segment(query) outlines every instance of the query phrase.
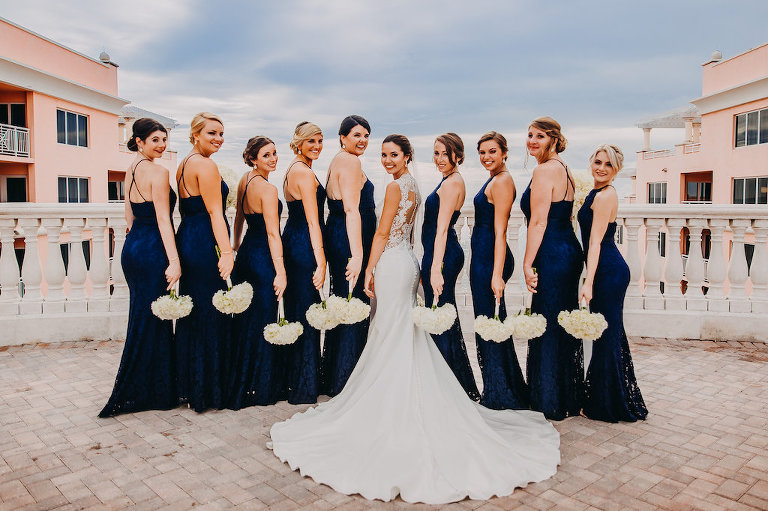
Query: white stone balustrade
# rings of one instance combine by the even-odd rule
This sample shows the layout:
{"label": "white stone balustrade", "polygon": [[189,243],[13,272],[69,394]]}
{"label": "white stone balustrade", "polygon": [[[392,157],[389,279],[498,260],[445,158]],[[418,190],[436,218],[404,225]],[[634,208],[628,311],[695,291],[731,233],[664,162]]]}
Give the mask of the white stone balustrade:
{"label": "white stone balustrade", "polygon": [[[768,340],[768,332],[764,326],[768,320],[768,207],[715,205],[635,205],[621,205],[617,221],[623,229],[623,243],[620,248],[630,268],[630,283],[625,301],[625,326],[629,335],[697,339],[737,339]],[[125,241],[125,224],[123,204],[4,204],[0,204],[0,345],[45,341],[123,338],[127,322],[128,290],[120,263],[120,254]],[[515,312],[525,305],[527,297],[520,267],[525,246],[525,223],[520,209],[514,207],[506,236],[515,260],[515,269],[505,292],[509,312]],[[466,256],[464,270],[457,283],[457,301],[464,314],[471,314],[471,297],[468,274],[471,257],[470,242],[474,221],[472,208],[464,209],[455,227]],[[705,262],[701,240],[705,230],[710,233],[711,246]],[[70,243],[66,272],[59,243]],[[90,240],[90,264],[87,268],[82,242]],[[752,264],[747,264],[745,244],[754,245]],[[22,265],[18,265],[14,248],[25,248]],[[659,249],[660,232],[667,236],[663,257]],[[689,234],[689,254],[683,254],[685,229]],[[114,259],[109,260],[109,242],[114,242]],[[233,210],[227,211],[232,223]]]}

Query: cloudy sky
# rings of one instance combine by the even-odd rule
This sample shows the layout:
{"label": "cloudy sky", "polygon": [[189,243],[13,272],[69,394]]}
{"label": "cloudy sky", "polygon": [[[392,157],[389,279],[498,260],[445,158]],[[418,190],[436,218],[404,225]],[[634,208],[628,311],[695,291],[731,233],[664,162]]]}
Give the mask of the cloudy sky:
{"label": "cloudy sky", "polygon": [[[245,171],[240,155],[248,137],[262,133],[276,140],[284,165],[291,157],[287,144],[295,124],[308,119],[324,128],[327,146],[317,168],[322,174],[338,146],[335,135],[340,120],[349,113],[363,114],[372,124],[373,136],[363,167],[373,173],[378,172],[378,144],[387,133],[401,132],[415,140],[419,172],[429,176],[435,171],[429,164],[434,135],[453,130],[463,136],[469,152],[465,172],[472,182],[484,179],[473,148],[479,134],[492,129],[505,133],[510,142],[510,168],[523,169],[523,138],[530,119],[547,114],[560,121],[570,145],[563,157],[574,168],[584,168],[591,149],[599,143],[612,142],[624,147],[631,168],[643,134],[634,125],[639,119],[683,105],[700,95],[701,65],[716,48],[727,58],[767,42],[768,3],[764,0],[718,1],[711,0],[581,1],[524,2],[516,0],[421,0],[356,1],[310,0],[206,2],[195,0],[76,1],[0,0],[0,16],[93,57],[106,50],[119,66],[120,95],[143,108],[177,119],[182,125],[171,137],[176,150],[187,153],[186,128],[193,114],[202,110],[218,113],[225,121],[225,145],[216,160],[239,171]],[[655,130],[652,143],[658,149],[681,141],[682,132]],[[525,186],[527,178],[520,174],[518,186]]]}

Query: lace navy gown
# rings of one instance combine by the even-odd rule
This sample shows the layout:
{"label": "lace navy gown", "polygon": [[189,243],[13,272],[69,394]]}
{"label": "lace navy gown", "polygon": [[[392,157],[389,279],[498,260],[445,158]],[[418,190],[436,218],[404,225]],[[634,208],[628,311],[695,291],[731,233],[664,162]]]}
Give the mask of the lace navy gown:
{"label": "lace navy gown", "polygon": [[[321,366],[321,394],[335,396],[343,389],[365,346],[370,319],[351,325],[340,325],[325,333]],[[342,200],[327,198],[329,213],[324,233],[324,247],[329,266],[330,280],[330,292],[336,296],[347,297],[349,290],[345,274],[348,261],[351,255],[346,227],[346,218]],[[363,253],[362,267],[363,271],[367,266],[377,221],[375,211],[374,186],[367,178],[360,195],[359,206]],[[363,290],[364,279],[361,273],[351,294],[366,303],[371,302]]]}
{"label": "lace navy gown", "polygon": [[[287,285],[284,295],[285,318],[289,321],[301,321],[305,332],[286,350],[287,392],[288,403],[297,404],[316,403],[319,391],[320,347],[320,332],[309,325],[306,319],[306,312],[311,304],[320,302],[320,295],[311,280],[317,266],[311,243],[307,221],[302,200],[290,200],[286,197],[288,212],[288,218],[282,234],[284,257],[287,279]],[[320,222],[322,228],[324,215],[325,189],[318,181],[315,198]]]}
{"label": "lace navy gown", "polygon": [[[533,264],[538,276],[537,292],[532,295],[532,312],[542,314],[547,320],[546,332],[540,337],[528,342],[527,375],[532,409],[543,412],[550,420],[561,420],[568,416],[578,415],[581,407],[583,388],[583,343],[569,335],[557,322],[559,311],[569,311],[578,308],[579,281],[583,266],[583,253],[575,234],[571,220],[573,201],[561,200],[550,205],[545,233]],[[530,183],[521,198],[521,208],[527,220],[531,220]],[[567,188],[574,185],[563,163],[565,176],[568,180]]]}
{"label": "lace navy gown", "polygon": [[[483,390],[480,403],[488,408],[497,409],[527,409],[529,405],[528,390],[517,357],[512,338],[500,343],[484,340],[476,333],[477,352],[483,380]],[[494,226],[495,210],[494,205],[488,202],[485,191],[494,176],[487,180],[474,198],[475,224],[471,239],[470,283],[475,317],[482,315],[493,317],[496,300],[491,288],[491,280],[493,271],[495,236]],[[502,277],[506,283],[511,276],[515,264],[510,250],[507,245]],[[499,309],[499,317],[503,321],[507,315],[504,296],[502,296]]]}
{"label": "lace navy gown", "polygon": [[[180,400],[198,412],[211,408],[222,409],[225,405],[230,338],[231,316],[220,312],[212,305],[212,297],[219,290],[226,289],[226,283],[219,275],[217,255],[215,249],[216,243],[209,215],[201,195],[190,195],[184,181],[184,167],[182,166],[180,182],[189,196],[180,198],[179,207],[182,218],[176,236],[182,271],[179,290],[181,295],[189,295],[194,303],[190,315],[177,321],[176,328],[176,341]],[[221,184],[222,211],[226,211],[227,186],[222,179]]]}
{"label": "lace navy gown", "polygon": [[[635,377],[633,364],[623,324],[623,302],[630,279],[629,269],[614,241],[616,221],[610,222],[600,244],[600,255],[593,283],[593,297],[590,303],[590,311],[604,314],[608,326],[599,339],[595,341],[585,383],[585,396],[583,411],[589,418],[611,422],[626,421],[633,422],[647,417],[647,410]],[[577,214],[584,246],[588,250],[593,220],[592,203],[601,188],[591,190]]]}
{"label": "lace navy gown", "polygon": [[[247,227],[232,272],[233,285],[248,281],[252,285],[254,294],[251,304],[243,313],[234,316],[232,326],[233,351],[231,375],[232,379],[227,407],[235,410],[254,405],[269,405],[286,399],[284,357],[286,347],[273,345],[266,341],[263,334],[264,326],[276,322],[278,305],[273,285],[276,274],[268,242],[267,232],[263,214],[245,211],[245,200],[240,200]],[[246,185],[243,197],[247,196],[247,189],[250,181],[260,176],[253,176]],[[278,201],[278,217],[282,210],[282,203]]]}
{"label": "lace navy gown", "polygon": [[[172,322],[160,320],[151,312],[151,302],[168,292],[165,271],[169,264],[158,226],[154,203],[146,200],[138,203],[131,201],[130,205],[134,216],[132,227],[127,235],[121,257],[122,268],[130,291],[128,324],[124,349],[111,397],[98,416],[103,417],[154,409],[167,410],[177,406],[175,358],[173,328]],[[171,189],[169,198],[170,212],[174,210],[176,195]],[[129,196],[134,183],[132,179],[128,192]]]}
{"label": "lace navy gown", "polygon": [[[477,401],[480,397],[471,368],[458,317],[450,329],[439,335],[432,334],[431,337],[470,399]],[[437,193],[445,178],[440,183],[424,202],[424,216],[421,239],[424,251],[420,271],[426,306],[432,305],[434,297],[430,282],[440,201],[440,197]],[[464,254],[454,227],[460,215],[460,211],[454,211],[448,229],[442,271],[444,282],[443,291],[438,300],[438,307],[450,302],[456,308],[455,286],[464,264]]]}

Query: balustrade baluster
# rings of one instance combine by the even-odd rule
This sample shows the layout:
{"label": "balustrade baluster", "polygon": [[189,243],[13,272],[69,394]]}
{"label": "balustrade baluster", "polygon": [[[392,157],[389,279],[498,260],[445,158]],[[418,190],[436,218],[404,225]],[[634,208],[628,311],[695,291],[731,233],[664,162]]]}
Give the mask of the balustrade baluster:
{"label": "balustrade baluster", "polygon": [[70,242],[69,259],[67,271],[67,276],[70,286],[70,292],[65,307],[66,312],[87,312],[87,295],[85,286],[87,275],[87,270],[85,258],[83,250],[83,237],[82,235],[85,223],[84,218],[72,218],[65,220],[65,226],[69,229],[70,235]]}
{"label": "balustrade baluster", "polygon": [[644,309],[661,310],[664,308],[664,301],[660,289],[660,284],[663,271],[663,264],[659,249],[659,232],[664,223],[664,218],[648,218],[645,223],[646,225],[646,255],[644,269],[645,286],[644,293]]}
{"label": "balustrade baluster", "polygon": [[105,312],[109,310],[109,271],[105,241],[107,221],[106,218],[101,217],[97,218],[88,218],[88,225],[92,232],[92,244],[91,261],[89,274],[92,287],[92,291],[88,306],[88,311],[96,311]]}
{"label": "balustrade baluster", "polygon": [[626,261],[630,270],[630,283],[626,295],[624,304],[626,309],[643,309],[644,303],[642,295],[641,279],[642,277],[642,268],[639,256],[638,235],[639,228],[643,223],[643,218],[625,218],[624,223],[626,232],[627,248]]}
{"label": "balustrade baluster", "polygon": [[702,230],[707,227],[707,220],[703,219],[691,219],[687,222],[690,234],[689,239],[690,240],[687,261],[685,271],[687,281],[686,300],[686,309],[693,310],[703,311],[707,309],[707,303],[702,290],[705,274],[705,266],[701,248]]}
{"label": "balustrade baluster", "polygon": [[735,219],[731,221],[731,227],[733,234],[733,238],[730,258],[728,270],[729,288],[728,298],[730,312],[751,312],[751,307],[746,294],[746,282],[748,278],[748,269],[744,245],[746,229],[750,226],[751,221],[746,219]]}
{"label": "balustrade baluster", "polygon": [[66,298],[64,292],[64,281],[66,277],[66,272],[61,251],[60,236],[62,228],[62,218],[42,218],[42,225],[46,232],[47,236],[47,253],[45,267],[45,278],[47,286],[47,293],[43,305],[43,313],[62,313],[65,309],[64,303]]}
{"label": "balustrade baluster", "polygon": [[14,231],[16,224],[16,220],[12,218],[10,219],[0,219],[0,247],[2,247],[0,254],[0,315],[17,315],[19,311],[20,296],[19,291],[20,272],[15,254],[14,245]]}
{"label": "balustrade baluster", "polygon": [[729,308],[729,303],[726,299],[724,291],[724,284],[726,277],[726,265],[723,253],[723,234],[725,229],[730,224],[727,219],[718,218],[709,220],[711,245],[710,254],[707,265],[707,278],[709,286],[707,294],[708,306],[708,310],[720,312],[728,312]]}
{"label": "balustrade baluster", "polygon": [[521,287],[522,263],[522,259],[519,248],[520,230],[524,221],[524,216],[513,214],[510,218],[507,231],[507,240],[513,257],[514,265],[513,272],[505,288],[505,300],[508,313],[513,313],[524,307],[525,294],[528,289]]}
{"label": "balustrade baluster", "polygon": [[680,248],[681,233],[682,229],[685,225],[685,219],[679,218],[671,218],[667,220],[668,231],[667,236],[665,272],[664,274],[665,284],[664,297],[665,309],[670,310],[685,310],[686,307],[681,288],[681,282],[683,279],[683,273],[682,254]]}
{"label": "balustrade baluster", "polygon": [[127,225],[124,217],[114,217],[109,219],[109,224],[113,231],[114,237],[114,250],[111,265],[111,279],[114,287],[110,302],[110,311],[128,311],[128,306],[129,292],[121,264],[121,256],[126,236],[126,229]]}
{"label": "balustrade baluster", "polygon": [[752,313],[768,313],[768,219],[759,219],[754,221],[753,228],[755,235],[755,247],[750,272],[750,278],[752,282],[753,288],[750,298]]}
{"label": "balustrade baluster", "polygon": [[43,298],[41,292],[40,285],[42,281],[42,272],[38,247],[38,233],[40,226],[40,220],[37,218],[21,218],[18,222],[24,233],[25,245],[25,249],[21,272],[24,292],[20,306],[20,312],[23,314],[41,314]]}

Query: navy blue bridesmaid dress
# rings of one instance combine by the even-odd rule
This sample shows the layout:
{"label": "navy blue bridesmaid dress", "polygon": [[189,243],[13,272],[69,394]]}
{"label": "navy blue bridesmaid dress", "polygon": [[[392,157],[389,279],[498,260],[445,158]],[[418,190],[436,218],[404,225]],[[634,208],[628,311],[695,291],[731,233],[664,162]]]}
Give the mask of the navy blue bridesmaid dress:
{"label": "navy blue bridesmaid dress", "polygon": [[[458,317],[450,329],[440,335],[432,334],[431,337],[467,394],[474,401],[480,400],[480,394],[475,383]],[[445,178],[440,183],[424,202],[424,216],[421,239],[424,252],[421,264],[421,278],[427,307],[433,303],[434,295],[430,281],[440,201],[440,197],[437,193]],[[464,264],[464,255],[455,230],[455,224],[460,215],[460,211],[454,211],[448,229],[442,271],[444,282],[443,291],[438,300],[438,307],[448,303],[456,307],[455,286]]]}
{"label": "navy blue bridesmaid dress", "polygon": [[[527,409],[529,405],[528,389],[519,364],[512,339],[499,343],[484,340],[476,333],[477,352],[483,380],[483,390],[480,403],[488,408],[497,409]],[[491,288],[494,259],[495,233],[494,228],[495,210],[494,205],[488,202],[485,191],[494,176],[487,180],[474,198],[475,224],[471,239],[470,281],[475,317],[482,315],[493,317],[496,300]],[[502,277],[506,283],[513,273],[514,261],[510,250],[507,245]],[[502,296],[499,309],[499,317],[503,321],[507,315],[504,296]]]}
{"label": "navy blue bridesmaid dress", "polygon": [[[245,201],[241,199],[240,204],[247,226],[232,272],[233,285],[248,281],[253,286],[253,301],[244,312],[234,316],[232,326],[233,352],[231,373],[232,377],[227,407],[235,410],[254,405],[269,405],[286,399],[284,359],[286,347],[269,344],[264,338],[263,332],[265,325],[276,322],[278,305],[273,285],[276,274],[268,242],[267,232],[263,213],[245,212]],[[259,176],[254,176],[246,183],[244,198],[251,180]],[[282,203],[278,201],[278,216],[282,211]]]}
{"label": "navy blue bridesmaid dress", "polygon": [[[330,396],[335,396],[343,389],[365,346],[370,319],[351,325],[340,325],[326,332],[321,363],[321,393]],[[324,247],[329,267],[331,294],[347,298],[349,290],[345,274],[351,252],[346,227],[346,217],[342,200],[327,198],[329,213],[324,233]],[[374,186],[367,178],[360,195],[359,206],[363,253],[362,272],[367,266],[377,221],[375,211]],[[371,302],[363,290],[364,279],[361,273],[351,294],[366,303]]]}
{"label": "navy blue bridesmaid dress", "polygon": [[[226,289],[226,282],[219,276],[218,259],[215,249],[216,243],[209,214],[201,195],[191,195],[179,199],[179,208],[182,217],[176,237],[182,271],[179,288],[180,294],[191,296],[194,306],[190,315],[177,321],[176,328],[177,357],[180,401],[186,403],[198,413],[210,408],[222,409],[225,405],[230,338],[231,316],[220,312],[212,305],[212,297],[217,291]],[[227,186],[222,179],[221,184],[222,211],[226,211]],[[180,184],[186,188],[182,166]]]}
{"label": "navy blue bridesmaid dress", "polygon": [[[169,264],[158,226],[154,203],[146,200],[138,203],[131,201],[130,205],[134,216],[132,227],[127,235],[121,257],[122,268],[130,291],[128,324],[124,349],[111,397],[98,417],[105,417],[153,409],[166,410],[178,406],[173,329],[172,322],[159,319],[151,312],[151,302],[168,292],[165,272]],[[171,189],[169,198],[170,212],[174,210],[176,195]],[[134,183],[132,179],[128,192],[129,196]]]}
{"label": "navy blue bridesmaid dress", "polygon": [[[286,350],[287,392],[287,402],[294,404],[316,403],[319,392],[320,346],[320,332],[309,325],[306,319],[306,312],[311,304],[320,302],[320,292],[313,286],[312,277],[317,267],[311,243],[307,221],[302,200],[290,200],[286,197],[288,212],[288,218],[282,234],[284,257],[287,279],[287,285],[284,295],[285,318],[289,321],[301,321],[305,332]],[[325,189],[318,180],[315,198],[321,227],[324,222]]]}
{"label": "navy blue bridesmaid dress", "polygon": [[[646,418],[647,410],[635,377],[633,364],[623,323],[623,302],[630,279],[629,269],[614,241],[616,221],[610,222],[600,244],[600,254],[593,282],[593,297],[590,303],[590,311],[604,314],[608,326],[600,338],[594,342],[592,356],[587,370],[583,411],[589,418],[611,422],[625,421],[632,422]],[[584,246],[587,254],[593,219],[592,202],[602,188],[591,190],[577,214]]]}
{"label": "navy blue bridesmaid dress", "polygon": [[[532,295],[531,312],[542,314],[547,320],[546,332],[540,337],[528,342],[527,379],[530,391],[531,409],[542,412],[550,420],[561,420],[568,416],[578,415],[581,408],[583,393],[583,343],[570,335],[557,322],[558,312],[578,309],[579,280],[583,267],[583,252],[575,234],[571,220],[573,201],[561,200],[550,205],[545,233],[533,264],[538,276],[537,292]],[[528,222],[531,216],[530,183],[521,198],[521,208]],[[563,171],[568,182],[565,192],[573,183],[563,163]]]}

